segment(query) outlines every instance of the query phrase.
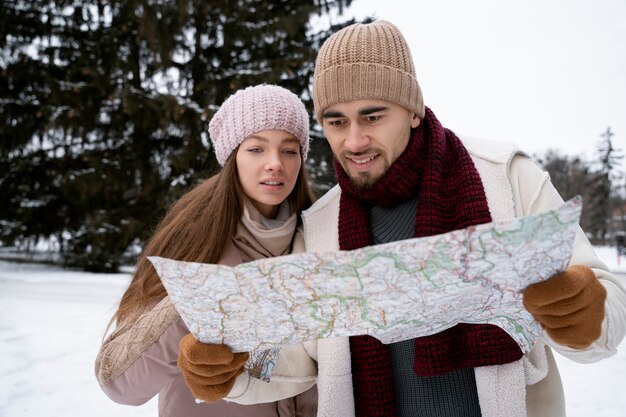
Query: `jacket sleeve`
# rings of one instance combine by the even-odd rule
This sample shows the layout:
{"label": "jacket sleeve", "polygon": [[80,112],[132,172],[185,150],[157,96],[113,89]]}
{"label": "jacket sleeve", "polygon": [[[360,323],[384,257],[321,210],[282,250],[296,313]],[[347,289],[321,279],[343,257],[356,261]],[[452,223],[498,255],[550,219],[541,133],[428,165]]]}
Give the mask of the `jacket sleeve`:
{"label": "jacket sleeve", "polygon": [[[177,364],[180,341],[189,331],[168,297],[166,297],[153,308],[146,311],[135,320],[121,326],[106,338],[98,354],[95,367],[96,375],[102,389],[109,398],[118,403],[129,405],[139,405],[145,403],[156,395],[180,373]],[[315,365],[302,345],[292,345],[281,348],[272,377],[269,383],[250,377],[246,371],[240,375],[226,400],[244,404],[250,404],[270,402],[292,397],[309,389],[315,384],[317,370]]]}
{"label": "jacket sleeve", "polygon": [[281,347],[276,365],[272,372],[270,382],[265,382],[250,376],[247,371],[240,375],[225,400],[243,404],[251,404],[275,401],[295,396],[309,389],[316,383],[317,373],[316,365],[303,345],[285,345]]}
{"label": "jacket sleeve", "polygon": [[177,367],[178,347],[181,338],[189,332],[167,296],[158,303],[145,311],[134,320],[129,320],[114,330],[105,340],[97,356],[95,366],[96,376],[103,391],[115,402],[130,405],[141,405],[157,395],[161,389],[173,380],[180,372]]}
{"label": "jacket sleeve", "polygon": [[[605,305],[605,316],[602,326],[602,332],[600,338],[585,350],[576,350],[556,343],[544,331],[543,336],[545,343],[563,355],[576,362],[587,363],[595,362],[615,354],[626,332],[626,291],[622,283],[613,276],[606,265],[598,258],[592,246],[583,231],[579,228],[574,244],[574,249],[570,264],[586,265],[592,269],[607,291],[607,297]],[[517,205],[516,209],[517,215],[525,215],[555,209],[562,204],[563,200],[551,182],[548,173],[544,171],[534,162],[526,157],[515,156],[511,165],[511,177]]]}

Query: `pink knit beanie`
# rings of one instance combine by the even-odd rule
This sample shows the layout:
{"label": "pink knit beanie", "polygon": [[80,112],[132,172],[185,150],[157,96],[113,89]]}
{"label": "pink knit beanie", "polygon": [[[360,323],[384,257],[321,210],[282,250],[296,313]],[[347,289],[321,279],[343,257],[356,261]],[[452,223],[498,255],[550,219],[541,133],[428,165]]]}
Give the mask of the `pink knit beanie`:
{"label": "pink knit beanie", "polygon": [[209,132],[218,162],[223,166],[230,155],[242,142],[245,138],[254,133],[265,130],[283,130],[292,134],[299,140],[303,159],[306,160],[309,144],[309,117],[303,103],[295,94],[284,88],[274,85],[263,84],[246,88],[238,91],[226,99],[209,123]]}

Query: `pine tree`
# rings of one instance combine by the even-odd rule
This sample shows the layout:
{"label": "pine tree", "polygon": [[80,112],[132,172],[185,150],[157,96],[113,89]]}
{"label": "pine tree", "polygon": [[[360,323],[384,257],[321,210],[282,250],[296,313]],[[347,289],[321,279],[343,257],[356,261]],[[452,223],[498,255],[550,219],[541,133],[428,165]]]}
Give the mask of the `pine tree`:
{"label": "pine tree", "polygon": [[600,135],[602,139],[598,142],[596,163],[598,168],[595,172],[591,188],[590,200],[589,204],[591,208],[590,215],[590,231],[593,237],[598,243],[605,244],[608,236],[608,225],[612,212],[611,202],[612,186],[616,169],[619,165],[619,161],[623,158],[622,152],[614,147],[612,139],[614,135],[609,126],[606,131]]}
{"label": "pine tree", "polygon": [[591,168],[590,163],[578,156],[567,156],[554,149],[549,149],[542,156],[537,156],[537,160],[550,175],[551,182],[564,200],[568,200],[578,195],[582,196],[583,202],[580,224],[583,230],[588,230],[590,223],[590,186],[594,180],[595,174]]}
{"label": "pine tree", "polygon": [[[5,42],[0,48],[0,196],[0,237],[7,246],[55,236],[66,263],[90,270],[115,271],[129,249],[141,245],[167,207],[183,192],[218,169],[205,126],[221,102],[239,88],[263,82],[280,84],[306,99],[312,115],[309,89],[316,51],[327,36],[349,21],[319,32],[309,24],[312,16],[340,13],[352,0],[203,1],[199,0],[127,1],[5,0],[0,17],[0,31]],[[325,147],[313,146],[321,155],[312,154],[312,160],[330,160]]]}

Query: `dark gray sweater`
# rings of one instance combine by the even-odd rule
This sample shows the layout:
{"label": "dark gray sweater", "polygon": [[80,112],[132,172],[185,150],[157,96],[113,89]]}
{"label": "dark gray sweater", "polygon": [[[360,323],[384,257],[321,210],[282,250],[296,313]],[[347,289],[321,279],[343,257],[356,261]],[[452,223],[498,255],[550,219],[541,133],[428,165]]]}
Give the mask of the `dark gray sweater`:
{"label": "dark gray sweater", "polygon": [[[413,372],[414,350],[414,340],[408,340],[389,345],[390,347],[394,387],[397,399],[398,417],[480,417],[481,413],[478,398],[475,377],[473,368],[458,370],[441,376],[427,377],[418,376]],[[370,211],[370,220],[374,242],[378,244],[407,239],[414,237],[417,202],[417,198],[390,208],[373,207]]]}

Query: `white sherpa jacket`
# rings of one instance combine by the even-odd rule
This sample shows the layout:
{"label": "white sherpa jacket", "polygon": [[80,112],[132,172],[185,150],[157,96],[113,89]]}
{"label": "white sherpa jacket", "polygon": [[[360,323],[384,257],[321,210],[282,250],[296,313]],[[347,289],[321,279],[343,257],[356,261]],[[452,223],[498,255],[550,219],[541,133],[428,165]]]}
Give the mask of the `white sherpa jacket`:
{"label": "white sherpa jacket", "polygon": [[[475,368],[475,374],[480,404],[483,417],[565,416],[563,389],[551,348],[572,360],[583,363],[594,362],[614,354],[625,333],[626,313],[626,291],[597,257],[583,232],[579,230],[571,263],[590,266],[607,290],[606,310],[601,337],[590,347],[580,352],[557,344],[545,333],[534,349],[520,360],[509,364]],[[470,154],[483,182],[493,221],[502,221],[559,207],[563,201],[549,180],[549,176],[512,144],[465,138],[463,142]],[[317,362],[319,400],[318,417],[351,417],[355,415],[352,383],[349,338],[330,338],[307,343],[307,349]],[[340,188],[335,187],[303,213],[306,251],[317,252],[338,250],[338,223]]]}

